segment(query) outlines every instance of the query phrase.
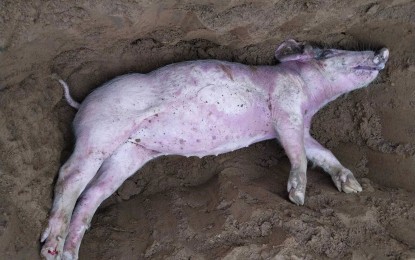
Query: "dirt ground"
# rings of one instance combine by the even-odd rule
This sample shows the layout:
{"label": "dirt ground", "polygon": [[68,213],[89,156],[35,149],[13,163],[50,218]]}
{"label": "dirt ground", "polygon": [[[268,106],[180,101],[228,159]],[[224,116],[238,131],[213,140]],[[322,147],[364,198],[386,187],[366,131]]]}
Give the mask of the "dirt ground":
{"label": "dirt ground", "polygon": [[277,44],[288,38],[346,49],[376,49],[387,46],[391,53],[390,60],[378,79],[368,87],[339,98],[318,113],[313,122],[312,133],[320,142],[333,151],[344,165],[353,171],[364,188],[361,194],[340,194],[332,183],[330,177],[317,168],[309,167],[306,201],[304,206],[295,206],[287,200],[286,183],[290,165],[277,141],[270,140],[227,154],[202,158],[164,157],[152,161],[131,178],[99,208],[81,246],[79,259],[415,259],[415,46],[415,2],[410,0],[290,1],[272,1],[171,0],[167,1],[131,0],[27,1],[5,0],[0,3],[0,259],[40,259],[39,237],[51,207],[53,186],[59,168],[68,157],[73,147],[71,123],[76,111],[65,103],[61,87],[50,77],[54,72],[68,82],[74,97],[80,101],[95,88],[112,77],[129,72],[147,72],[170,63],[187,60],[213,58],[255,65],[277,64],[273,54]]}

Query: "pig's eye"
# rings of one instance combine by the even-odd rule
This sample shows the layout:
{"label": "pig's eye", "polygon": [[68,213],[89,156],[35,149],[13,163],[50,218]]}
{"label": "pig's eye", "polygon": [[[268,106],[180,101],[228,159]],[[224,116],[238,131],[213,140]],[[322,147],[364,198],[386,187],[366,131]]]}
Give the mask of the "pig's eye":
{"label": "pig's eye", "polygon": [[323,50],[319,56],[318,59],[321,59],[326,58],[333,54],[333,51],[329,50]]}

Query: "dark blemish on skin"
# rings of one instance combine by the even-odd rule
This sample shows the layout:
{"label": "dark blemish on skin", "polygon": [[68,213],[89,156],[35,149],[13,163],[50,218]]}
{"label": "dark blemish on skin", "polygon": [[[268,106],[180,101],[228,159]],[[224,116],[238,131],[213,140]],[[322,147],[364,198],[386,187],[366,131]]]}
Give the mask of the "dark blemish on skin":
{"label": "dark blemish on skin", "polygon": [[185,142],[185,140],[181,139],[179,141],[180,144],[184,144]]}
{"label": "dark blemish on skin", "polygon": [[158,114],[155,114],[156,117],[158,117]]}
{"label": "dark blemish on skin", "polygon": [[212,139],[215,140],[216,140],[216,136],[212,136]]}
{"label": "dark blemish on skin", "polygon": [[225,65],[221,64],[219,65],[220,67],[227,75],[232,81],[234,81],[232,73],[232,70],[230,69],[231,68]]}
{"label": "dark blemish on skin", "polygon": [[140,141],[141,143],[141,139],[137,138],[139,139],[135,139],[135,142],[139,143]]}
{"label": "dark blemish on skin", "polygon": [[196,139],[196,142],[200,143],[200,139]]}

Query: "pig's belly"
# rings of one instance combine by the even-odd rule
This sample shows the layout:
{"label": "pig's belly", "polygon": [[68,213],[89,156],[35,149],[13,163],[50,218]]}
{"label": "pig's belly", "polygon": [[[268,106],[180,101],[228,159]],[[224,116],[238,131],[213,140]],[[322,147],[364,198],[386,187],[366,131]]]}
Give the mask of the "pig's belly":
{"label": "pig's belly", "polygon": [[227,104],[209,104],[205,102],[193,102],[190,100],[181,104],[171,105],[163,109],[164,112],[162,112],[146,119],[140,124],[137,130],[129,139],[148,149],[160,152],[162,154],[175,154],[187,156],[198,156],[215,155],[235,150],[249,145],[256,142],[272,138],[276,136],[271,122],[271,118],[267,102],[259,103],[246,102]]}

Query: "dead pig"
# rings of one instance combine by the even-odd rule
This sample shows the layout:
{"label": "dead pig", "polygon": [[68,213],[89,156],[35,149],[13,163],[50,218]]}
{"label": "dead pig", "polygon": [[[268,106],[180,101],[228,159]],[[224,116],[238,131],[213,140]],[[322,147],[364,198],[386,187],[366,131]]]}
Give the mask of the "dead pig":
{"label": "dead pig", "polygon": [[287,186],[290,200],[299,205],[304,204],[307,158],[329,173],[340,192],[360,192],[362,188],[349,170],[342,166],[330,151],[322,147],[309,133],[311,118],[322,107],[342,94],[368,85],[384,67],[390,52],[385,48],[376,53],[372,51],[358,52],[317,48],[288,39],[277,48],[275,56],[281,63],[275,66],[251,66],[215,60],[191,61],[169,65],[147,74],[129,74],[115,78],[94,91],[79,106],[70,96],[66,84],[61,81],[66,90],[65,96],[71,105],[80,108],[74,120],[76,143],[73,154],[60,170],[55,189],[55,196],[48,224],[41,238],[43,244],[42,255],[48,259],[76,259],[83,235],[100,203],[117,190],[120,185],[147,162],[159,156],[172,154],[195,156],[215,155],[235,150],[266,139],[277,138],[285,150],[292,165]]}

